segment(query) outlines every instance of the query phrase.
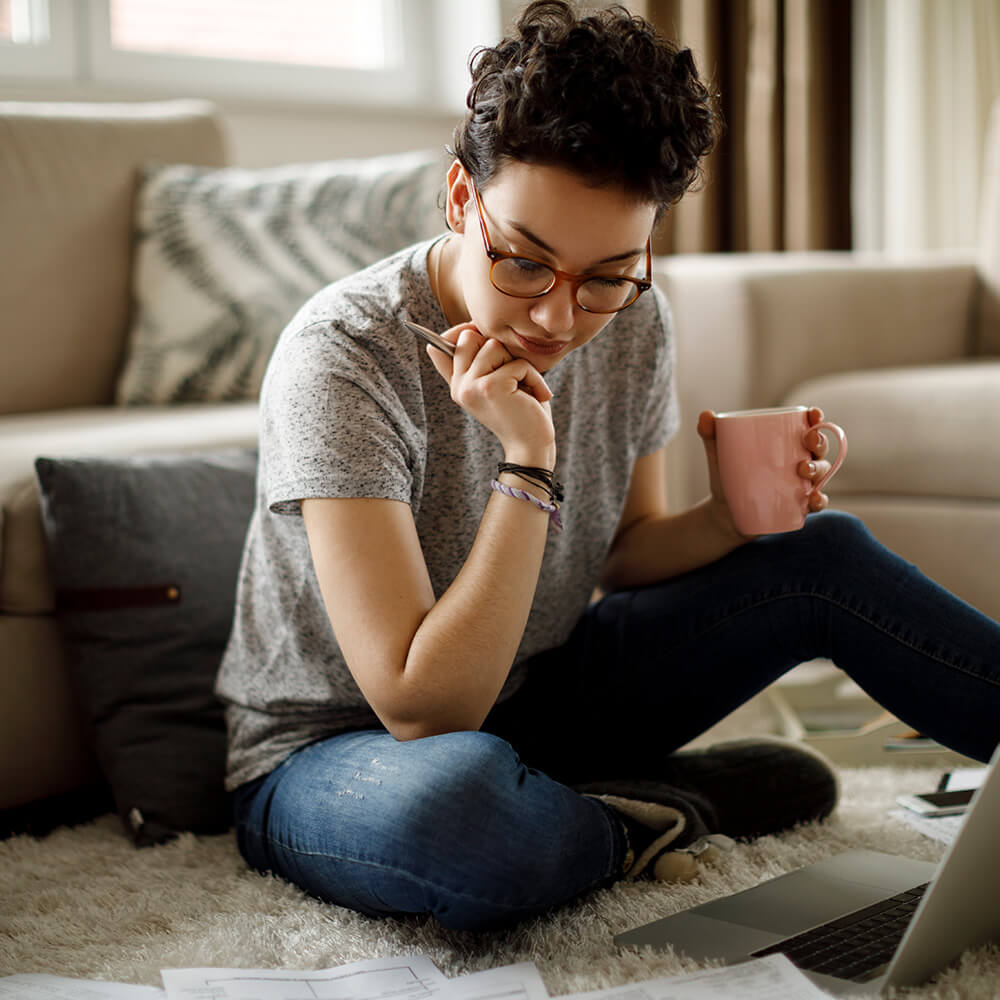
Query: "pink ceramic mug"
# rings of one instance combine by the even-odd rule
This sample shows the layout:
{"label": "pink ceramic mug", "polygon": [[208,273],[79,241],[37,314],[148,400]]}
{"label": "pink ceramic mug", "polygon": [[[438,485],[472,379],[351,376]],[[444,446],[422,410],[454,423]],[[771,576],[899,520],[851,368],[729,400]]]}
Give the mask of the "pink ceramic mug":
{"label": "pink ceramic mug", "polygon": [[811,460],[812,454],[805,444],[806,433],[810,430],[807,406],[727,412],[715,415],[715,428],[721,485],[738,530],[747,536],[797,530],[803,526],[808,509],[808,498],[812,490],[825,486],[842,464],[847,452],[847,436],[838,425],[825,421],[815,425],[816,429],[830,432],[837,439],[838,447],[829,472],[819,480],[813,482],[798,475],[798,466],[804,460]]}

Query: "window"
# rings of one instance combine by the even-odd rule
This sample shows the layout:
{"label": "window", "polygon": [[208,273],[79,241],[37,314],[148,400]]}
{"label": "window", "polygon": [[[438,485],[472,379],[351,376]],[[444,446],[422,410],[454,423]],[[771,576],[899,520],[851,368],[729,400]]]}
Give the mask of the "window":
{"label": "window", "polygon": [[[498,3],[466,0],[0,0],[0,75],[29,81],[57,78],[106,90],[175,95],[406,105],[440,101],[456,68],[450,65],[456,23],[466,35],[473,24],[477,42],[493,40]],[[443,58],[438,28],[451,32]],[[463,76],[470,45],[459,50]]]}
{"label": "window", "polygon": [[27,3],[22,0],[0,0],[0,42],[21,45],[43,43],[48,40],[48,13],[46,4]]}
{"label": "window", "polygon": [[28,77],[45,80],[70,78],[73,74],[74,55],[73,46],[73,6],[66,0],[0,0],[0,75]]}
{"label": "window", "polygon": [[278,64],[292,62],[302,65],[378,70],[400,65],[402,52],[398,31],[400,17],[397,3],[359,3],[354,0],[283,0],[279,5],[270,0],[214,0],[209,18],[205,16],[205,4],[199,0],[109,0],[109,39],[112,50],[264,62]]}
{"label": "window", "polygon": [[189,88],[200,92],[236,96],[327,99],[348,98],[357,103],[412,102],[426,96],[428,81],[420,44],[403,45],[403,39],[420,39],[419,10],[423,2],[390,0],[244,0],[104,0],[90,4],[90,55],[94,79],[124,85],[140,83]]}

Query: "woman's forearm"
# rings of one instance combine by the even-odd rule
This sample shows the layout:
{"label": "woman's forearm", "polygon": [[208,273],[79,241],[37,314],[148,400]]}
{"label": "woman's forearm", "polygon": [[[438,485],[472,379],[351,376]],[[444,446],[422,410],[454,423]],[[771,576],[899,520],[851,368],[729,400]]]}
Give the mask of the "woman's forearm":
{"label": "woman's forearm", "polygon": [[680,514],[652,516],[635,521],[617,538],[609,554],[602,577],[602,586],[608,590],[619,590],[655,583],[701,567],[715,561],[746,542],[746,538],[736,532],[725,512],[711,497]]}
{"label": "woman's forearm", "polygon": [[424,618],[413,637],[404,666],[396,678],[391,699],[382,699],[391,717],[382,720],[398,739],[409,739],[449,731],[478,728],[491,709],[509,673],[522,638],[533,601],[550,523],[548,515],[527,501],[494,493],[488,502],[475,540],[462,569]]}

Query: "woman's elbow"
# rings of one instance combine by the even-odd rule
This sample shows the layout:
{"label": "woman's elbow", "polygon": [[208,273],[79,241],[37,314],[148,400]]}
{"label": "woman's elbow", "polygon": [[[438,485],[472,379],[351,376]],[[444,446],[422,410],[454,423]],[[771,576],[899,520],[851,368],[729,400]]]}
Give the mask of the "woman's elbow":
{"label": "woman's elbow", "polygon": [[375,708],[380,720],[390,734],[399,742],[405,742],[453,732],[478,729],[483,720],[479,718],[473,718],[469,713],[460,711],[444,712],[425,711],[415,713],[411,704],[405,709],[395,711],[384,705]]}
{"label": "woman's elbow", "polygon": [[469,726],[458,726],[435,723],[429,720],[410,720],[402,721],[398,720],[382,721],[391,736],[399,742],[407,742],[448,733],[467,730]]}

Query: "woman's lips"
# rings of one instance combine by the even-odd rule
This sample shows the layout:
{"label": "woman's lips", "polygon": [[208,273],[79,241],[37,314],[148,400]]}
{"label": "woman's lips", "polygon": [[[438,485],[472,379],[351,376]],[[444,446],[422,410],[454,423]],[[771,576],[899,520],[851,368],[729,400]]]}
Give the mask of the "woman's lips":
{"label": "woman's lips", "polygon": [[523,349],[532,353],[544,355],[554,355],[566,348],[568,342],[555,340],[556,341],[542,341],[526,338],[514,331],[514,335],[519,344]]}

